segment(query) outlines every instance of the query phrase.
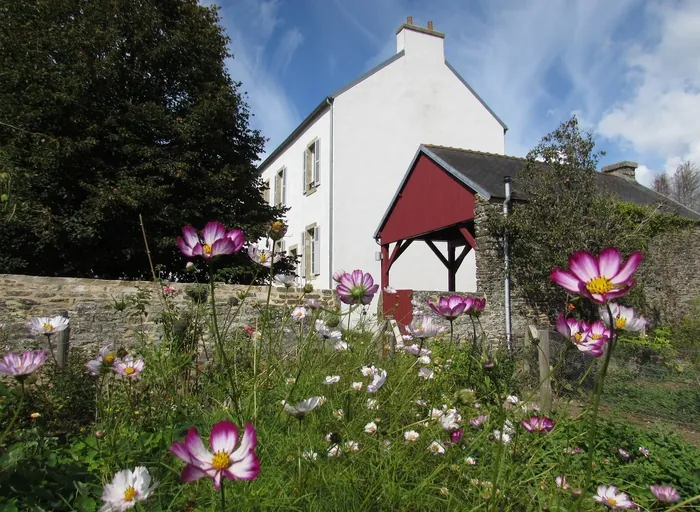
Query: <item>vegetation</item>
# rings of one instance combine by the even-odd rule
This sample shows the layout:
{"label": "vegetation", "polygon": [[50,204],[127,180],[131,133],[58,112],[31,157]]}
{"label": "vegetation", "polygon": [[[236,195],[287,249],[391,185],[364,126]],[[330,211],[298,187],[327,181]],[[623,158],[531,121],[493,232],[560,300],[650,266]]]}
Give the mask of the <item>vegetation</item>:
{"label": "vegetation", "polygon": [[[170,272],[179,273],[181,262],[173,242],[174,234],[186,223],[202,224],[214,218],[242,227],[253,240],[265,234],[269,222],[283,212],[266,204],[261,197],[262,184],[254,164],[263,148],[264,138],[249,126],[249,112],[239,85],[226,73],[225,60],[232,57],[215,8],[184,0],[114,2],[110,0],[1,1],[0,6],[0,214],[0,272],[109,278],[142,278],[151,275],[138,216],[143,217],[152,256]],[[230,260],[231,269],[220,274],[231,282],[249,282],[253,265],[243,257]]]}
{"label": "vegetation", "polygon": [[678,166],[672,175],[665,174],[661,174],[655,177],[652,188],[656,191],[695,211],[700,211],[700,170],[694,162],[687,161],[678,165]]}

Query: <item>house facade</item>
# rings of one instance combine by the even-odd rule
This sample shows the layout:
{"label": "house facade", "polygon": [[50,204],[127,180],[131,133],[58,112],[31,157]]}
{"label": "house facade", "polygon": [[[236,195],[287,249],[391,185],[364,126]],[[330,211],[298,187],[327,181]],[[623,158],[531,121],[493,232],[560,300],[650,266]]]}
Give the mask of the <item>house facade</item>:
{"label": "house facade", "polygon": [[[439,144],[498,154],[504,154],[506,126],[444,58],[444,34],[435,31],[430,21],[427,28],[415,26],[410,19],[397,30],[397,52],[392,57],[325,99],[259,167],[263,179],[268,185],[267,197],[270,202],[292,207],[287,216],[289,228],[281,248],[287,253],[299,256],[302,262],[298,271],[301,282],[310,282],[317,288],[332,288],[332,271],[360,269],[373,275],[379,281],[381,269],[381,249],[374,239],[374,233],[420,144]],[[430,247],[416,244],[392,268],[392,287],[432,290],[447,290],[448,284],[443,266]],[[474,255],[469,254],[456,275],[457,291],[476,291],[476,271]],[[437,248],[447,255],[447,246]]]}

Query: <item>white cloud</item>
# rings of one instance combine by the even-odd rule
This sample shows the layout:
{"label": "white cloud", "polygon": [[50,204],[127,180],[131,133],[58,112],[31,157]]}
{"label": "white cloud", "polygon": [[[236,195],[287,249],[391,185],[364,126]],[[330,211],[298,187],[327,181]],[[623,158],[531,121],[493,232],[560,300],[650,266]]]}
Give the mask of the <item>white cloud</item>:
{"label": "white cloud", "polygon": [[[280,0],[237,0],[226,4],[222,9],[222,18],[231,41],[231,49],[234,56],[227,64],[233,80],[242,82],[242,90],[247,93],[246,99],[253,115],[250,121],[253,128],[260,129],[263,135],[268,139],[262,159],[281,143],[298,124],[301,119],[292,99],[288,96],[281,78],[292,60],[295,52],[303,42],[303,36],[297,27],[290,26],[278,16]],[[272,52],[271,60],[264,56]]]}
{"label": "white cloud", "polygon": [[684,160],[700,161],[700,58],[700,2],[691,0],[683,2],[667,2],[650,5],[647,13],[651,26],[656,27],[656,40],[632,47],[626,55],[628,83],[632,92],[630,96],[614,105],[600,120],[597,128],[601,134],[612,139],[618,139],[635,151],[643,159],[662,161],[664,168],[652,170],[642,165],[637,173],[649,179],[660,172],[671,172]]}

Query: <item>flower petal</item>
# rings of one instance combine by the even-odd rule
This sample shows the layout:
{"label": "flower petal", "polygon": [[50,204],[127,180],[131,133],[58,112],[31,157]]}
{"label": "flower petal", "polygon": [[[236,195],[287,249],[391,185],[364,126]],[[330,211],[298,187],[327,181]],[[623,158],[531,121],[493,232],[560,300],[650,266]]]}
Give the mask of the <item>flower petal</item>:
{"label": "flower petal", "polygon": [[226,475],[229,479],[246,480],[252,480],[257,477],[260,471],[260,463],[255,453],[251,452],[244,458],[234,463],[225,471]]}
{"label": "flower petal", "polygon": [[230,239],[225,237],[218,240],[212,245],[212,251],[211,255],[213,256],[231,254],[235,252],[235,245],[234,241]]}
{"label": "flower petal", "polygon": [[207,450],[199,436],[196,428],[190,428],[185,439],[185,443],[193,463],[202,466],[198,463],[210,464],[212,463],[213,455]]}
{"label": "flower petal", "polygon": [[[193,246],[188,246],[186,242],[180,237],[178,237],[177,240],[177,244],[182,253],[187,257],[194,257],[193,250],[192,251]],[[198,242],[195,242],[195,246],[196,244]]]}
{"label": "flower petal", "polygon": [[643,260],[643,254],[638,251],[634,251],[629,257],[617,275],[610,279],[613,284],[618,285],[625,283],[629,280]]}
{"label": "flower petal", "polygon": [[186,225],[183,229],[183,236],[185,244],[190,247],[194,247],[199,242],[199,238],[197,232],[194,227],[190,225]]}
{"label": "flower petal", "polygon": [[216,241],[226,237],[226,229],[224,225],[217,221],[213,222],[208,222],[205,226],[202,232],[202,236],[205,244],[212,246]]}
{"label": "flower petal", "polygon": [[188,464],[183,470],[181,474],[181,481],[184,483],[188,483],[204,477],[208,476],[206,472],[199,467],[192,464]]}
{"label": "flower petal", "polygon": [[599,277],[600,273],[596,259],[589,253],[584,251],[578,251],[569,258],[569,267],[574,276],[585,283],[587,283],[593,279]]}
{"label": "flower petal", "polygon": [[611,247],[612,248],[607,248],[600,252],[598,259],[598,267],[601,276],[611,279],[618,274],[620,268],[621,258],[620,252],[617,248]]}
{"label": "flower petal", "polygon": [[580,291],[580,281],[570,273],[561,269],[557,268],[552,271],[550,275],[551,279],[557,284],[569,292],[578,294]]}
{"label": "flower petal", "polygon": [[235,450],[238,438],[238,430],[235,424],[228,420],[224,420],[214,425],[211,432],[210,439],[211,446],[214,453],[222,452],[230,454]]}

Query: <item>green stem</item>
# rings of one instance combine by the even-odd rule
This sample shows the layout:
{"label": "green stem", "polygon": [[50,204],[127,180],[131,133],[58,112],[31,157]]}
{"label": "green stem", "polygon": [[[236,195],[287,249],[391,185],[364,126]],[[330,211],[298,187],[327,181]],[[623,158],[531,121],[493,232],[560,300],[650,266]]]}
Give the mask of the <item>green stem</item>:
{"label": "green stem", "polygon": [[452,346],[453,342],[454,331],[453,326],[453,321],[451,318],[450,323],[450,346]]}
{"label": "green stem", "polygon": [[[269,306],[274,277],[274,265],[275,247],[277,242],[273,240],[270,258],[270,281],[268,286],[266,302],[263,318],[263,324],[261,334],[264,337],[267,333],[267,329],[269,321]],[[268,336],[268,349],[267,360],[270,360],[272,352],[272,336]]]}
{"label": "green stem", "polygon": [[[228,361],[218,327],[215,296],[214,270],[213,263],[210,263],[209,269],[210,279],[210,288],[212,316],[214,335],[215,342],[219,351],[222,362],[224,366],[224,372],[229,376],[230,392],[230,399],[235,408],[237,413],[240,413],[240,406],[238,402],[237,385],[230,371],[229,372],[230,365]],[[237,378],[236,364],[234,360],[234,372]],[[222,494],[223,492],[223,484],[222,486]]]}
{"label": "green stem", "polygon": [[225,488],[225,478],[222,474],[221,481],[221,508],[222,512],[226,512]]}
{"label": "green stem", "polygon": [[[583,488],[585,493],[590,485],[592,473],[592,466],[595,449],[595,442],[596,426],[601,398],[603,393],[604,382],[616,339],[615,327],[615,323],[610,306],[606,304],[610,322],[610,337],[603,364],[595,384],[594,395],[593,410],[589,427],[588,438],[588,454],[586,466],[586,474]],[[584,494],[582,494],[575,504],[576,510],[580,510]]]}
{"label": "green stem", "polygon": [[24,384],[25,383],[21,382],[22,388],[22,392],[19,404],[17,406],[14,414],[7,428],[3,433],[2,437],[0,437],[0,444],[1,446],[6,437],[12,429],[13,426],[18,417],[19,414],[22,409],[24,398]]}
{"label": "green stem", "polygon": [[301,446],[302,444],[302,419],[300,416],[299,420],[298,451],[298,486],[301,490],[302,472],[302,464],[301,466],[302,450]]}

